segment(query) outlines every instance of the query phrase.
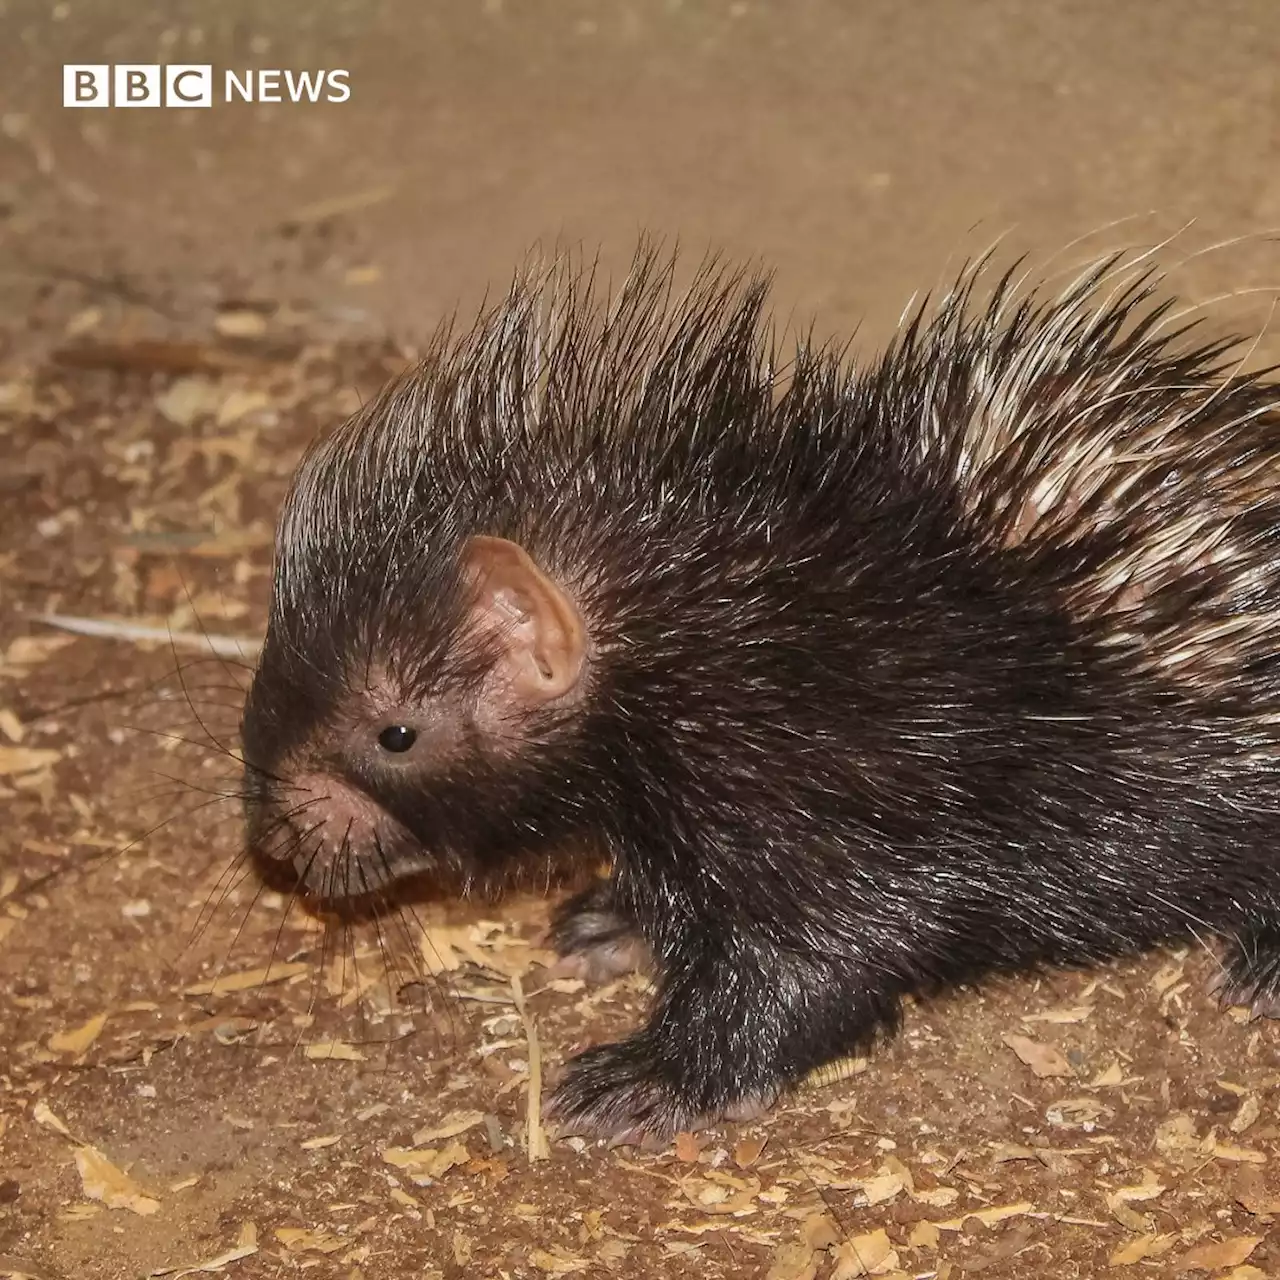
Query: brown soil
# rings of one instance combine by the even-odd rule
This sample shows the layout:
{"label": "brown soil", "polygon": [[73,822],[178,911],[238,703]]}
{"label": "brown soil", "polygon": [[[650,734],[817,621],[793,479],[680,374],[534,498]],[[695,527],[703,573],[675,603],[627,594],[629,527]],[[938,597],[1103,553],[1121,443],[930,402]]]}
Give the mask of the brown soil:
{"label": "brown soil", "polygon": [[[1164,252],[1190,298],[1238,292],[1233,319],[1265,321],[1280,262],[1264,231],[1280,220],[1280,12],[1270,0],[1202,5],[931,3],[428,5],[44,4],[8,2],[0,23],[0,804],[0,1275],[115,1279],[197,1269],[230,1276],[837,1276],[1280,1275],[1280,1030],[1217,1010],[1204,991],[1214,960],[1201,949],[1078,974],[999,984],[910,1010],[904,1034],[834,1083],[813,1085],[761,1124],[714,1130],[657,1155],[559,1142],[538,1162],[527,1151],[529,1074],[640,1016],[639,979],[596,990],[550,976],[536,943],[546,904],[426,905],[401,920],[329,930],[266,888],[239,859],[233,744],[246,667],[153,644],[65,637],[33,619],[42,610],[253,638],[265,617],[271,515],[302,443],[377,387],[449,308],[503,282],[531,242],[580,239],[620,260],[642,226],[775,264],[780,305],[827,327],[882,335],[908,298],[1006,230],[1042,257],[1118,218],[1157,213],[1104,235],[1141,240],[1198,220]],[[59,65],[115,61],[350,68],[353,100],[341,106],[216,107],[209,111],[63,111]],[[1183,262],[1192,247],[1245,236],[1244,242]]]}

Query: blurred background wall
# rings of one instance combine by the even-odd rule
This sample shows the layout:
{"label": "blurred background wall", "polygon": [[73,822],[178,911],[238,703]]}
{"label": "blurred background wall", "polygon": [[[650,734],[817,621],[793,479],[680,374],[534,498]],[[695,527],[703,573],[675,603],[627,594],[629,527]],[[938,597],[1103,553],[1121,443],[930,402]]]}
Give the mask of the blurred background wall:
{"label": "blurred background wall", "polygon": [[[910,295],[1001,235],[1041,257],[1114,220],[1154,212],[1155,219],[1119,228],[1118,237],[1145,240],[1195,219],[1195,244],[1280,225],[1280,15],[1276,0],[1030,3],[1025,0],[776,0],[527,0],[315,2],[74,0],[0,0],[0,267],[8,314],[24,314],[60,280],[108,280],[169,301],[178,316],[198,292],[306,299],[343,323],[420,334],[456,302],[504,280],[532,241],[564,238],[624,256],[642,227],[775,265],[780,306],[831,327],[890,324]],[[64,110],[62,63],[211,63],[216,68],[349,69],[349,102],[257,105],[217,102],[208,110]],[[1276,249],[1255,244],[1250,252],[1201,265],[1195,287],[1207,291],[1277,282]]]}

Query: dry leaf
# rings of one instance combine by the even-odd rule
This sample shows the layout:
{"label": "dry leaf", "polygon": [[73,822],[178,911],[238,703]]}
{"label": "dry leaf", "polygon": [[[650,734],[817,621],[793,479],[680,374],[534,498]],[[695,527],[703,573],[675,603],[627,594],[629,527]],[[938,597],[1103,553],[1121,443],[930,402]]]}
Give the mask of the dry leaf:
{"label": "dry leaf", "polygon": [[366,1057],[360,1049],[344,1041],[327,1040],[314,1042],[306,1047],[305,1056],[309,1059],[319,1061],[339,1060],[346,1061],[363,1061]]}
{"label": "dry leaf", "polygon": [[348,1242],[342,1238],[326,1231],[284,1227],[275,1229],[274,1235],[290,1253],[315,1252],[326,1254],[337,1252]]}
{"label": "dry leaf", "polygon": [[74,1141],[74,1137],[63,1121],[55,1115],[44,1101],[40,1100],[33,1105],[32,1116],[36,1122]]}
{"label": "dry leaf", "polygon": [[1261,1105],[1257,1096],[1252,1093],[1243,1098],[1235,1116],[1231,1120],[1229,1128],[1232,1133],[1239,1134],[1244,1132],[1257,1121],[1261,1113]]}
{"label": "dry leaf", "polygon": [[568,1256],[559,1252],[554,1253],[541,1249],[533,1249],[530,1254],[530,1260],[535,1267],[544,1272],[555,1275],[572,1274],[586,1269],[590,1264],[588,1259]]}
{"label": "dry leaf", "polygon": [[171,1280],[180,1280],[191,1275],[209,1273],[221,1273],[232,1263],[253,1255],[259,1252],[257,1226],[250,1220],[242,1224],[237,1243],[233,1248],[194,1266],[171,1271],[167,1269],[150,1273],[151,1276],[167,1276]]}
{"label": "dry leaf", "polygon": [[1217,1242],[1208,1242],[1192,1249],[1179,1260],[1179,1269],[1191,1269],[1210,1270],[1236,1266],[1248,1259],[1263,1238],[1256,1236],[1240,1236]]}
{"label": "dry leaf", "polygon": [[14,712],[7,708],[0,708],[0,730],[11,742],[18,743],[22,741],[25,736],[25,728]]}
{"label": "dry leaf", "polygon": [[0,746],[0,776],[16,776],[34,772],[51,765],[61,759],[61,752],[53,749],[41,748],[28,748],[17,746]]}
{"label": "dry leaf", "polygon": [[914,1198],[920,1202],[934,1208],[945,1208],[955,1203],[959,1196],[959,1190],[953,1187],[941,1186],[936,1188],[917,1190],[914,1194]]}
{"label": "dry leaf", "polygon": [[1195,1124],[1191,1117],[1184,1113],[1178,1113],[1158,1125],[1155,1132],[1155,1143],[1158,1150],[1167,1155],[1172,1155],[1198,1150],[1200,1143],[1196,1135]]}
{"label": "dry leaf", "polygon": [[48,636],[20,636],[12,641],[5,652],[3,665],[7,667],[20,668],[32,666],[43,662],[60,650],[73,643],[73,637],[62,635]]}
{"label": "dry leaf", "polygon": [[469,1162],[470,1155],[465,1145],[456,1142],[442,1149],[426,1148],[422,1149],[390,1148],[383,1150],[382,1157],[385,1162],[402,1171],[416,1185],[427,1186],[455,1166]]}
{"label": "dry leaf", "polygon": [[127,1209],[140,1216],[150,1216],[159,1210],[161,1202],[144,1194],[134,1182],[98,1150],[91,1146],[82,1146],[76,1149],[75,1160],[87,1198],[99,1201],[111,1209]]}
{"label": "dry leaf", "polygon": [[806,1218],[802,1227],[802,1238],[811,1250],[817,1251],[829,1249],[843,1238],[843,1232],[828,1213],[815,1213]]}
{"label": "dry leaf", "polygon": [[258,312],[247,309],[221,311],[214,319],[214,330],[223,337],[242,338],[258,337],[266,333],[267,325],[265,317]]}
{"label": "dry leaf", "polygon": [[1267,1156],[1262,1152],[1233,1145],[1219,1142],[1214,1140],[1210,1149],[1210,1153],[1214,1158],[1235,1163],[1263,1164],[1267,1163]]}
{"label": "dry leaf", "polygon": [[940,1240],[940,1234],[935,1224],[926,1220],[921,1220],[914,1225],[908,1237],[908,1244],[914,1248],[936,1249]]}
{"label": "dry leaf", "polygon": [[883,1169],[870,1178],[856,1180],[855,1185],[866,1199],[867,1206],[875,1206],[892,1200],[905,1189],[905,1183],[900,1174]]}
{"label": "dry leaf", "polygon": [[821,1255],[802,1242],[788,1242],[777,1249],[774,1254],[773,1261],[766,1275],[766,1280],[814,1280],[821,1260]]}
{"label": "dry leaf", "polygon": [[198,419],[213,416],[227,394],[218,383],[201,377],[187,377],[175,380],[155,400],[156,407],[163,417],[175,425],[185,428],[192,426]]}
{"label": "dry leaf", "polygon": [[47,1042],[51,1051],[59,1053],[67,1053],[78,1056],[84,1053],[96,1039],[105,1025],[108,1015],[104,1012],[90,1019],[74,1030],[52,1034]]}
{"label": "dry leaf", "polygon": [[1089,1083],[1090,1087],[1112,1087],[1121,1085],[1125,1078],[1119,1060],[1113,1060],[1109,1066],[1095,1076]]}
{"label": "dry leaf", "polygon": [[1002,1036],[1003,1041],[1038,1078],[1069,1077],[1074,1074],[1068,1061],[1058,1049],[1021,1035],[1007,1033]]}
{"label": "dry leaf", "polygon": [[758,1161],[767,1143],[767,1136],[741,1139],[736,1145],[733,1152],[733,1159],[735,1164],[742,1169],[750,1168]]}
{"label": "dry leaf", "polygon": [[1109,1260],[1109,1265],[1114,1266],[1130,1265],[1152,1257],[1158,1257],[1169,1251],[1177,1241],[1178,1237],[1174,1234],[1159,1235],[1151,1234],[1144,1234],[1130,1241],[1113,1252]]}
{"label": "dry leaf", "polygon": [[897,1269],[900,1260],[885,1230],[882,1228],[844,1241],[833,1251],[835,1266],[831,1274],[831,1280],[851,1280],[855,1277],[880,1274]]}
{"label": "dry leaf", "polygon": [[701,1148],[699,1140],[692,1132],[683,1131],[676,1134],[674,1139],[673,1146],[675,1157],[683,1163],[696,1163],[699,1159]]}

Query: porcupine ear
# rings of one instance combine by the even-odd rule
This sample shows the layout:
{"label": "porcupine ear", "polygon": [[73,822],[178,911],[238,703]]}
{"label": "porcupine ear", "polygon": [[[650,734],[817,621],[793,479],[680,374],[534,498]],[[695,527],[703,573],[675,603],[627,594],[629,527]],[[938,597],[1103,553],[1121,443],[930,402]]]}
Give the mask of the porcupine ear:
{"label": "porcupine ear", "polygon": [[522,700],[534,703],[548,702],[571,691],[581,676],[586,646],[586,631],[577,607],[559,585],[539,568],[523,547],[506,539],[474,535],[465,545],[463,561],[476,586],[473,616],[478,626],[500,636],[503,647],[501,662],[508,685]]}

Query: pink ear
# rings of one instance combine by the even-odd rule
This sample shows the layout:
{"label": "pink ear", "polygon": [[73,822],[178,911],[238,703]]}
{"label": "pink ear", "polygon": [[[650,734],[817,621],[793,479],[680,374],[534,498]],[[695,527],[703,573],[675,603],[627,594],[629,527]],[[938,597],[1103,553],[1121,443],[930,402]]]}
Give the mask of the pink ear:
{"label": "pink ear", "polygon": [[509,685],[522,699],[536,703],[548,702],[569,693],[580,679],[585,658],[586,630],[574,602],[554,580],[544,573],[520,545],[505,539],[477,535],[469,540],[464,551],[464,563],[476,585],[474,615],[476,624],[500,638],[503,645],[502,667]]}

